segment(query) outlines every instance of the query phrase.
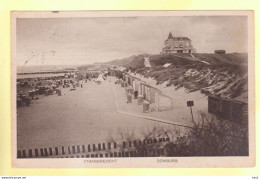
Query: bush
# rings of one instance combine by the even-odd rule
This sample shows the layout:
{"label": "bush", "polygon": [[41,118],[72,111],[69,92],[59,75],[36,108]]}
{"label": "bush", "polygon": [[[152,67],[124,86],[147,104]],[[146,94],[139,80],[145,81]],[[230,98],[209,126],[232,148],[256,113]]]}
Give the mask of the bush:
{"label": "bush", "polygon": [[248,156],[248,132],[247,127],[241,126],[235,123],[225,120],[217,119],[209,116],[202,112],[198,121],[193,121],[193,129],[189,131],[188,137],[183,140],[176,143],[172,142],[166,146],[167,155],[170,156]]}
{"label": "bush", "polygon": [[[204,113],[200,113],[198,121],[192,121],[193,125],[191,128],[187,128],[176,126],[172,126],[172,128],[164,129],[155,127],[150,130],[144,130],[143,135],[143,139],[151,140],[152,139],[157,139],[160,137],[169,137],[170,141],[162,143],[155,143],[148,145],[140,145],[136,146],[133,150],[137,151],[137,156],[141,157],[146,156],[145,152],[152,150],[153,151],[157,151],[163,148],[165,152],[163,156],[172,156],[176,157],[191,156],[248,156],[248,132],[247,127],[243,126],[237,124],[232,122],[211,117]],[[134,132],[128,132],[124,133],[120,132],[121,139],[125,141],[129,141],[138,140],[134,134]],[[176,140],[174,139],[179,138]]]}

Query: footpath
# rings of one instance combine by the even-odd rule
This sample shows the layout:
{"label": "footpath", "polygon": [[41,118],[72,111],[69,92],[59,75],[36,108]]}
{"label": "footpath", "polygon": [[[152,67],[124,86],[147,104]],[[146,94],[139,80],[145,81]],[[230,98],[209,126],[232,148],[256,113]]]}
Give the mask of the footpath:
{"label": "footpath", "polygon": [[125,88],[120,85],[121,84],[115,84],[115,78],[110,78],[112,91],[113,91],[114,99],[117,111],[119,113],[132,116],[137,117],[144,119],[155,121],[172,125],[184,127],[190,127],[192,126],[191,121],[191,115],[189,109],[187,109],[187,112],[183,113],[178,111],[178,109],[174,109],[174,108],[170,110],[161,111],[143,112],[143,105],[138,104],[138,99],[136,99],[132,98],[132,102],[131,103],[127,103],[127,98]]}

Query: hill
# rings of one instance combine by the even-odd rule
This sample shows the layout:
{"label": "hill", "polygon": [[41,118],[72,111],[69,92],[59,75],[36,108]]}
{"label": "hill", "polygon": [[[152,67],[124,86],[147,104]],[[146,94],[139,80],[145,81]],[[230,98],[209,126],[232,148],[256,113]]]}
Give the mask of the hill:
{"label": "hill", "polygon": [[[125,67],[129,70],[143,75],[146,77],[153,77],[157,82],[159,84],[166,82],[168,86],[174,86],[177,88],[184,87],[190,92],[199,90],[203,93],[216,95],[233,99],[237,99],[247,101],[248,85],[247,87],[248,81],[247,65],[248,59],[247,54],[243,53],[217,54],[196,53],[192,54],[176,54],[142,55],[134,56],[111,62],[110,63],[115,65],[119,64]],[[144,57],[148,57],[152,68],[144,67]],[[167,68],[162,65],[170,64]]]}
{"label": "hill", "polygon": [[108,64],[116,66],[122,66],[128,68],[140,68],[144,67],[144,58],[150,56],[147,54],[143,54],[139,55],[134,55],[126,58],[114,60],[114,61],[107,62],[106,64]]}

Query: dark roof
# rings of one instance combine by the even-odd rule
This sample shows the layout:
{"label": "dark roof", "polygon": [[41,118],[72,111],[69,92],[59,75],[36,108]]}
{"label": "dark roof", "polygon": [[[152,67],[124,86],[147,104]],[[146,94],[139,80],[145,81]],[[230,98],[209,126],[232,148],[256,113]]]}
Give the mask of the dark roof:
{"label": "dark roof", "polygon": [[169,39],[173,39],[173,37],[170,31],[168,38]]}
{"label": "dark roof", "polygon": [[216,50],[213,52],[217,53],[221,53],[225,54],[227,52],[224,50]]}
{"label": "dark roof", "polygon": [[174,37],[173,40],[191,40],[187,37]]}
{"label": "dark roof", "polygon": [[189,40],[189,41],[191,40],[187,37],[173,37],[171,33],[169,33],[169,35],[167,39],[167,40],[164,41],[170,40],[168,39],[178,40],[176,41],[181,40]]}

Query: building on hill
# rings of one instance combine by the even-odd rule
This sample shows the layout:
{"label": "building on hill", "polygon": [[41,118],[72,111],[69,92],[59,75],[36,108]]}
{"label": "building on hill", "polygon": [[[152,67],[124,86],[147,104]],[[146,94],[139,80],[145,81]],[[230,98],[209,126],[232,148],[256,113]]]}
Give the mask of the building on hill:
{"label": "building on hill", "polygon": [[225,54],[227,52],[224,50],[215,50],[214,53],[219,54]]}
{"label": "building on hill", "polygon": [[163,54],[176,53],[195,53],[196,51],[193,47],[191,43],[191,40],[187,37],[173,37],[171,33],[169,33],[169,35],[167,39],[166,39],[164,43],[165,47],[163,48],[161,53]]}

